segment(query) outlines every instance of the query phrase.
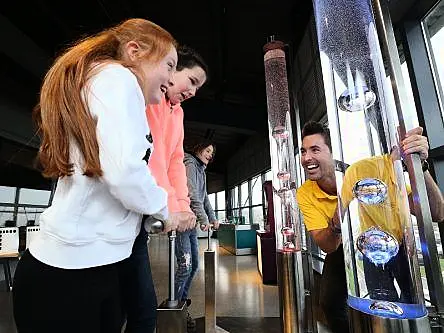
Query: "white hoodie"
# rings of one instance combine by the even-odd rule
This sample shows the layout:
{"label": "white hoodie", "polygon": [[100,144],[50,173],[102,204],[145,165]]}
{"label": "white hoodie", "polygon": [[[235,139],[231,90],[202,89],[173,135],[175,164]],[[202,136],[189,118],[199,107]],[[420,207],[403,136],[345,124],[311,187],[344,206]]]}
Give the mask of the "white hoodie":
{"label": "white hoodie", "polygon": [[157,185],[144,160],[147,150],[152,148],[146,137],[149,133],[145,112],[145,101],[136,77],[130,70],[118,64],[107,64],[90,80],[84,92],[90,111],[97,121],[97,137],[99,145],[101,167],[104,175],[100,178],[93,178],[82,175],[82,157],[76,144],[72,141],[70,149],[70,159],[74,166],[74,175],[59,179],[52,205],[40,217],[41,233],[30,245],[30,253],[40,261],[51,266],[69,269],[78,269],[99,266],[114,263],[129,257],[135,239],[140,229],[142,214],[157,215],[164,219],[167,217],[167,193]]}

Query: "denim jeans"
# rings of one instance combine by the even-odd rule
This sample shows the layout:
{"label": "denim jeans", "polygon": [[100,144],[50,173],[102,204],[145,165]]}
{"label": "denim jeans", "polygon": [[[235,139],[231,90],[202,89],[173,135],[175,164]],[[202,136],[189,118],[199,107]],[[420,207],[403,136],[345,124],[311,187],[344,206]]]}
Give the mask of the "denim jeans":
{"label": "denim jeans", "polygon": [[182,232],[177,232],[176,244],[175,248],[177,264],[177,268],[175,276],[175,288],[177,295],[177,299],[185,301],[187,299],[190,286],[198,267],[199,257],[198,241],[196,228]]}
{"label": "denim jeans", "polygon": [[125,333],[150,333],[154,332],[157,316],[157,300],[153,282],[147,247],[148,234],[142,225],[141,230],[134,243],[131,256],[123,261],[120,266],[119,272],[122,307],[127,320]]}
{"label": "denim jeans", "polygon": [[343,247],[341,244],[337,250],[331,253],[327,254],[324,264],[323,269],[320,288],[320,305],[324,313],[331,331],[335,333],[345,333],[349,332],[347,296],[348,294],[346,284],[345,266],[343,252]]}

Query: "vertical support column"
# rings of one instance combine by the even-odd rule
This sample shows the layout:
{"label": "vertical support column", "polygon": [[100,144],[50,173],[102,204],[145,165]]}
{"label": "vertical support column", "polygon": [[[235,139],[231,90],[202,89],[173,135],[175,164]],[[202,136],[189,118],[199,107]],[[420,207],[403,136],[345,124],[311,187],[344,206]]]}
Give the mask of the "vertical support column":
{"label": "vertical support column", "polygon": [[20,193],[20,189],[18,186],[16,189],[14,203],[13,214],[13,218],[15,225],[16,226],[17,226],[18,218],[18,212],[19,206],[18,208]]}
{"label": "vertical support column", "polygon": [[249,224],[253,224],[254,223],[253,219],[253,215],[252,198],[252,179],[249,179],[248,182],[248,189],[249,197],[248,195],[249,213]]}

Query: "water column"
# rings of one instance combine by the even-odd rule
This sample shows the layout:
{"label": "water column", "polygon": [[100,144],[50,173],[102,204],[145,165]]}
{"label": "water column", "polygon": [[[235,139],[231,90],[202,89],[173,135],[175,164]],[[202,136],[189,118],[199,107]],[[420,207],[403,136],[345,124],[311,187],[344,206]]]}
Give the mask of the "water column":
{"label": "water column", "polygon": [[351,326],[353,332],[430,332],[424,300],[408,199],[411,192],[410,186],[406,185],[403,169],[403,158],[400,148],[400,130],[391,88],[386,74],[370,2],[366,0],[313,0],[329,125],[331,133],[333,158],[343,167],[336,170],[336,178],[346,270]]}
{"label": "water column", "polygon": [[283,333],[302,332],[304,324],[303,319],[305,301],[302,269],[300,224],[295,197],[296,184],[295,165],[292,129],[291,124],[286,62],[283,42],[273,40],[264,46],[264,57],[270,146],[274,207],[278,280],[282,329]]}

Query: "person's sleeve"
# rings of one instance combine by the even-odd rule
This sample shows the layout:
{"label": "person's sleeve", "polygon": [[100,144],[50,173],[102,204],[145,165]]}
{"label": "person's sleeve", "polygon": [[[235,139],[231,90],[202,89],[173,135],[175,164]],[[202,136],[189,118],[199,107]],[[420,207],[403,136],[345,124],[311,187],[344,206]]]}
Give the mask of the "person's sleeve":
{"label": "person's sleeve", "polygon": [[103,173],[102,181],[109,187],[110,193],[128,209],[142,214],[153,215],[167,219],[167,193],[156,184],[143,159],[150,146],[146,137],[148,129],[144,111],[145,107],[144,99],[136,78],[128,69],[117,65],[104,67],[93,79],[87,90],[87,101],[90,112],[96,118],[97,126],[96,130],[99,149],[100,162]]}
{"label": "person's sleeve", "polygon": [[204,206],[204,202],[199,197],[197,189],[198,177],[198,172],[195,165],[191,163],[186,166],[187,182],[190,200],[190,205],[191,209],[196,216],[198,224],[208,224],[209,222]]}
{"label": "person's sleeve", "polygon": [[177,130],[180,131],[179,139],[172,155],[168,171],[168,178],[172,188],[171,193],[169,190],[169,196],[168,203],[171,211],[175,212],[186,211],[191,212],[190,205],[190,200],[188,195],[187,176],[186,169],[183,161],[184,157],[183,141],[184,137],[183,118],[183,111],[180,109],[180,113],[177,114],[179,127]]}
{"label": "person's sleeve", "polygon": [[328,220],[325,215],[316,208],[310,201],[308,195],[301,189],[297,191],[297,201],[299,208],[303,214],[304,222],[305,226],[308,231],[328,228]]}
{"label": "person's sleeve", "polygon": [[207,192],[205,192],[204,208],[209,220],[209,222],[212,222],[217,220],[216,216],[209,200]]}
{"label": "person's sleeve", "polygon": [[350,204],[354,197],[353,194],[353,187],[357,180],[357,165],[351,165],[346,171],[344,176],[340,193],[341,193],[341,200],[342,208],[343,210],[347,208]]}

